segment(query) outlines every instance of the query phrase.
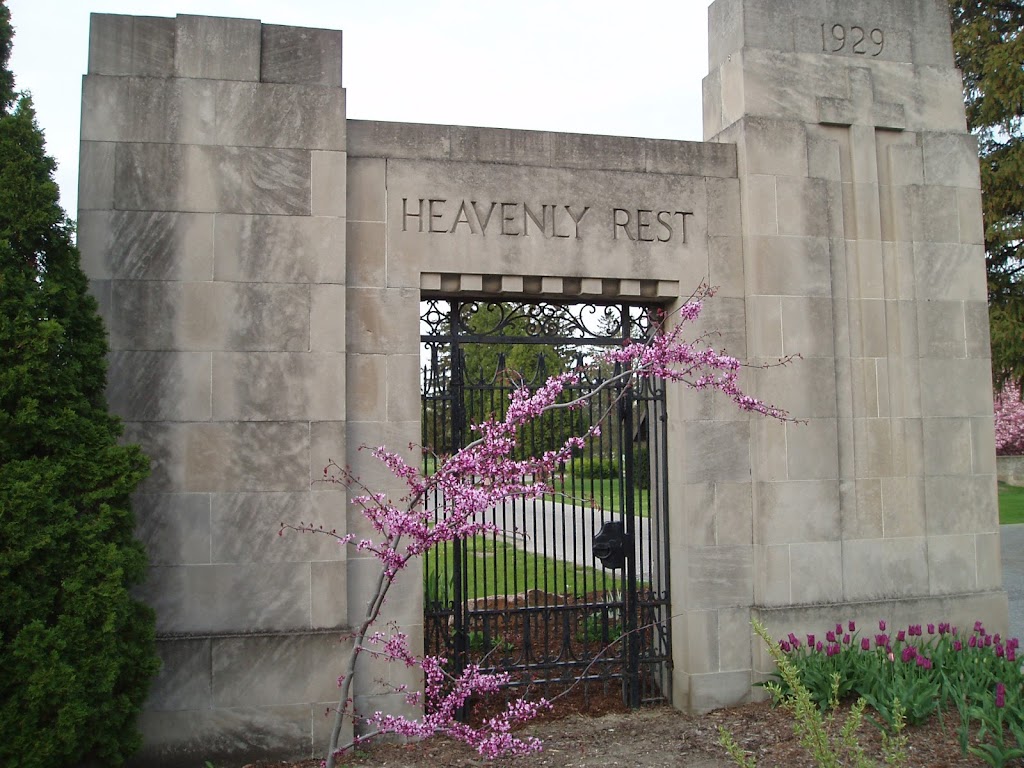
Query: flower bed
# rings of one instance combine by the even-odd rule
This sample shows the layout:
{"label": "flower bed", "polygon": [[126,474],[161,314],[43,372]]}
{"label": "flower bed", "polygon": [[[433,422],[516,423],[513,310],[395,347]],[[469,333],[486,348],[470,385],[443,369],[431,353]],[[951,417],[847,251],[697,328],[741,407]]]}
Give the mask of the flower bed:
{"label": "flower bed", "polygon": [[[860,634],[853,622],[837,624],[822,635],[811,634],[802,639],[792,633],[779,643],[782,651],[795,666],[813,701],[825,710],[837,685],[839,699],[864,698],[881,726],[894,728],[900,711],[910,725],[923,722],[939,711],[957,715],[960,746],[996,767],[1024,757],[1024,676],[1018,658],[1019,640],[988,633],[980,621],[966,634],[947,623],[913,625],[892,631],[883,619],[875,632]],[[776,681],[784,696],[790,692],[782,679]]]}

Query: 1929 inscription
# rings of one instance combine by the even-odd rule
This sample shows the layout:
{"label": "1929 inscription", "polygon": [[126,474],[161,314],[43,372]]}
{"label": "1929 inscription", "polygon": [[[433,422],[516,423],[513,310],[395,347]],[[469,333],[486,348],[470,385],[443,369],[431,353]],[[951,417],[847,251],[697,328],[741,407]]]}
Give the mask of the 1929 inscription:
{"label": "1929 inscription", "polygon": [[654,243],[687,242],[687,217],[694,215],[691,210],[615,207],[607,210],[600,225],[595,221],[597,215],[590,206],[567,204],[533,204],[522,201],[502,201],[450,200],[446,198],[402,198],[402,231],[429,234],[464,234],[484,236],[493,235],[515,237],[537,236],[550,239],[583,239],[588,226],[616,240]]}
{"label": "1929 inscription", "polygon": [[867,31],[864,27],[856,25],[847,26],[839,23],[831,24],[821,23],[822,52],[836,54],[845,52],[857,55],[869,55],[876,58],[883,52],[885,45],[885,35],[883,30],[879,28],[874,28]]}

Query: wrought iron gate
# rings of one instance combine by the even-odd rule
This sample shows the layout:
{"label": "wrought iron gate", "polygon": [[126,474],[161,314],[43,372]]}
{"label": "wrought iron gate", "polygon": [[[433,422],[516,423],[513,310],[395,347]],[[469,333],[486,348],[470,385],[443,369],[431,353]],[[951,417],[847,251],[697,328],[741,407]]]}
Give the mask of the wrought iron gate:
{"label": "wrought iron gate", "polygon": [[[595,392],[584,409],[551,411],[522,435],[523,450],[530,455],[555,446],[603,417],[602,431],[554,480],[558,494],[540,501],[516,499],[490,511],[490,520],[505,533],[479,535],[429,552],[425,566],[425,644],[427,652],[447,657],[457,671],[470,663],[510,672],[513,686],[532,686],[548,697],[574,683],[585,694],[621,683],[624,702],[631,706],[670,699],[670,669],[665,402],[662,383],[640,378],[628,385],[606,386],[610,370],[596,370],[591,362],[600,348],[648,337],[654,308],[625,304],[594,306],[430,299],[422,305],[421,328],[425,359],[422,384],[422,425],[425,473],[431,472],[438,457],[452,454],[470,439],[469,426],[493,414],[500,416],[516,384],[540,385],[556,366],[576,365],[586,372],[567,398]],[[609,569],[598,557],[614,550],[617,533],[623,557]],[[593,543],[599,533],[614,540]]]}

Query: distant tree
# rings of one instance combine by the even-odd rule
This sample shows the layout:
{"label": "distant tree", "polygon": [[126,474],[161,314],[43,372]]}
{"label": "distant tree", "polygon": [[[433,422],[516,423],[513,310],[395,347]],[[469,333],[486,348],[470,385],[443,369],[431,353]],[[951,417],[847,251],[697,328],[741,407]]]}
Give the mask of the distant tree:
{"label": "distant tree", "polygon": [[1019,0],[950,0],[956,63],[963,73],[965,102],[969,129],[979,142],[983,200],[994,383],[997,389],[1010,380],[1019,386],[1024,378],[1024,66],[1024,3]]}
{"label": "distant tree", "polygon": [[133,724],[159,663],[155,653],[153,613],[131,597],[129,589],[144,578],[145,554],[134,538],[129,495],[148,471],[148,463],[137,447],[117,446],[120,426],[104,404],[106,337],[72,240],[73,228],[58,203],[53,161],[46,153],[29,96],[15,94],[13,75],[7,68],[13,34],[8,7],[0,0],[0,764],[8,768],[121,765],[141,741]]}
{"label": "distant tree", "polygon": [[994,404],[995,408],[995,438],[997,455],[1024,455],[1024,403],[1021,399],[1021,393],[1014,383],[1009,382],[996,395]]}

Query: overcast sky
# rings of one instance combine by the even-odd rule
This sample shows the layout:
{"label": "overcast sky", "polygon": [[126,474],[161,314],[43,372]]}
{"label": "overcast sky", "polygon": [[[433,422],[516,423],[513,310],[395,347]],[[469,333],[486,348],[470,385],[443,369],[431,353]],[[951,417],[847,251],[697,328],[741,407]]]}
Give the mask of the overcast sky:
{"label": "overcast sky", "polygon": [[11,64],[18,88],[31,90],[49,150],[59,163],[57,176],[66,210],[75,218],[81,82],[87,64],[89,12],[168,16],[178,13],[254,18],[270,23],[344,30],[343,78],[350,118],[517,128],[691,140],[701,140],[701,81],[707,70],[707,0],[520,0],[513,2],[447,0],[8,0],[15,32]]}

